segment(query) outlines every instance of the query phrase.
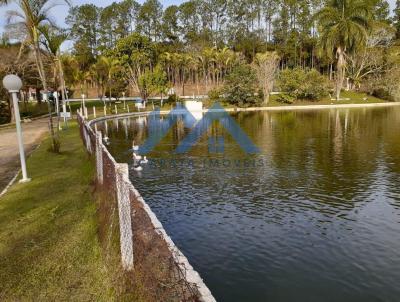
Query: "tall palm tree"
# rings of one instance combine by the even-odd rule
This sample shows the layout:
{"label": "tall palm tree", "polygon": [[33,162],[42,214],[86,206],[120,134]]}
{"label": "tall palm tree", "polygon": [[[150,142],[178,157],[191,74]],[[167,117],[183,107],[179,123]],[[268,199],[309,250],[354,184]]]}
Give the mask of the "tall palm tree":
{"label": "tall palm tree", "polygon": [[112,81],[113,77],[120,67],[120,63],[117,59],[109,57],[103,56],[102,55],[99,59],[100,64],[103,66],[106,73],[109,92],[109,99],[111,102],[112,90]]}
{"label": "tall palm tree", "polygon": [[[47,0],[11,0],[10,3],[14,1],[18,8],[14,10],[10,10],[6,12],[7,18],[7,23],[20,26],[21,28],[26,34],[27,43],[32,47],[34,54],[39,75],[45,92],[47,92],[48,88],[40,45],[40,28],[45,24],[51,24],[49,17],[49,11],[56,6],[60,4],[55,1]],[[65,3],[69,4],[69,0],[64,0]]]}
{"label": "tall palm tree", "polygon": [[40,32],[43,34],[45,47],[46,47],[53,62],[53,68],[55,80],[58,78],[60,87],[62,92],[62,99],[64,103],[66,99],[65,94],[65,84],[63,68],[61,61],[61,56],[60,49],[62,44],[67,40],[68,36],[65,32],[52,28],[48,25],[40,27]]}
{"label": "tall palm tree", "polygon": [[346,59],[347,54],[356,51],[361,47],[365,46],[372,16],[372,9],[369,1],[359,0],[330,0],[325,7],[316,13],[315,17],[318,23],[320,34],[320,45],[330,59],[335,54],[337,66],[336,87],[336,99],[339,101],[345,75]]}
{"label": "tall palm tree", "polygon": [[104,102],[104,106],[106,106],[105,99],[104,101],[105,88],[108,78],[108,72],[102,61],[99,59],[102,57],[98,58],[97,62],[90,67],[90,72],[92,77],[96,84],[98,92],[99,97],[100,95],[100,100]]}
{"label": "tall palm tree", "polygon": [[[26,44],[32,47],[39,75],[45,94],[48,92],[48,87],[42,55],[42,51],[40,47],[40,27],[46,24],[51,24],[49,17],[49,11],[60,3],[49,0],[14,0],[8,1],[0,0],[4,2],[12,2],[16,4],[17,8],[18,9],[6,11],[7,19],[7,24],[12,24],[20,27],[26,34]],[[48,102],[49,112],[50,132],[52,139],[52,150],[58,153],[60,144],[55,136],[52,117],[52,112],[50,104]],[[65,3],[69,4],[69,0],[64,0]]]}
{"label": "tall palm tree", "polygon": [[[65,85],[63,69],[60,56],[60,50],[61,46],[67,39],[68,35],[64,32],[58,30],[47,25],[40,27],[40,31],[44,38],[43,42],[53,62],[54,83],[57,83],[57,78],[61,89],[62,101],[63,106],[66,100],[65,93]],[[57,119],[57,131],[60,127],[60,114],[58,106]],[[56,93],[58,93],[57,84],[56,85]]]}

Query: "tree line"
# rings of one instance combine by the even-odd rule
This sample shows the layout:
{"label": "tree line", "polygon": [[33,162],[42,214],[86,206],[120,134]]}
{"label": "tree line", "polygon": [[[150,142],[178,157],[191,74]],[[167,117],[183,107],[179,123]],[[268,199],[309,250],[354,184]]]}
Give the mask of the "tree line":
{"label": "tree line", "polygon": [[[147,0],[141,5],[133,0],[125,0],[103,8],[90,4],[70,7],[65,29],[56,27],[49,16],[50,8],[57,2],[38,0],[14,0],[20,9],[8,13],[8,34],[32,52],[37,68],[37,77],[46,92],[51,87],[65,91],[65,85],[84,94],[89,87],[96,87],[100,97],[120,96],[123,91],[136,90],[145,99],[152,94],[164,94],[169,86],[180,87],[181,94],[185,94],[187,85],[198,94],[208,93],[211,89],[225,85],[227,77],[239,66],[251,67],[258,83],[257,87],[267,100],[276,78],[275,71],[288,69],[315,70],[335,81],[336,98],[340,99],[340,92],[344,84],[353,89],[374,85],[370,90],[381,90],[382,94],[390,94],[397,89],[395,82],[388,87],[389,74],[398,75],[397,45],[400,31],[400,0],[391,15],[387,0],[299,0],[244,0],[240,1],[218,0],[192,0],[164,8],[158,0]],[[61,54],[60,47],[68,39],[75,41],[70,52]],[[292,77],[300,77],[299,72],[293,72]]]}
{"label": "tree line", "polygon": [[[100,87],[105,84],[118,90],[124,80],[133,87],[142,92],[140,78],[147,69],[153,70],[158,64],[166,74],[167,80],[172,86],[179,86],[183,95],[187,84],[195,85],[197,94],[208,92],[211,87],[220,86],[235,66],[242,64],[257,64],[257,55],[272,52],[279,56],[278,64],[281,70],[289,68],[314,69],[336,81],[336,97],[340,98],[340,92],[344,82],[352,89],[359,88],[365,78],[374,76],[381,81],[395,54],[393,48],[400,35],[400,0],[392,15],[387,0],[358,1],[354,0],[283,0],[245,0],[239,1],[217,0],[192,0],[164,8],[158,0],[147,0],[141,5],[133,0],[125,0],[103,8],[90,4],[72,7],[67,18],[67,22],[74,44],[72,55],[79,70],[89,72],[107,58],[124,68],[126,74],[113,67],[108,82],[95,76],[95,81]],[[123,76],[119,81],[117,75]]]}

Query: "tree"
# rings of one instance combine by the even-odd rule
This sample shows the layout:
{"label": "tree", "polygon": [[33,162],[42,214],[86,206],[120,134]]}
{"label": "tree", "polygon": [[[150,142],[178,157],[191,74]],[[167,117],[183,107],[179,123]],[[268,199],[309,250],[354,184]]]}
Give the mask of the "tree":
{"label": "tree", "polygon": [[62,44],[67,40],[68,36],[64,31],[60,31],[56,29],[49,26],[43,26],[39,29],[44,38],[44,43],[47,50],[51,58],[54,63],[53,67],[55,80],[58,76],[59,87],[61,87],[62,100],[64,101],[66,100],[65,91],[65,83],[63,69],[61,61],[61,56],[60,49]]}
{"label": "tree", "polygon": [[371,8],[370,4],[360,0],[331,0],[328,5],[321,9],[315,16],[318,21],[320,36],[320,45],[329,58],[335,55],[336,59],[336,99],[339,101],[345,75],[346,59],[347,55],[365,46],[367,40],[368,32],[370,28],[371,12]]}
{"label": "tree", "polygon": [[[139,79],[139,85],[141,93],[142,98],[147,102],[148,97],[154,94],[161,94],[161,107],[163,103],[163,97],[166,92],[168,88],[168,82],[166,74],[158,64],[153,71],[147,70],[145,72]],[[153,106],[154,108],[154,101]]]}
{"label": "tree", "polygon": [[102,56],[98,59],[99,65],[100,63],[103,68],[103,72],[105,73],[107,81],[106,81],[109,91],[109,100],[111,101],[113,82],[113,78],[116,73],[120,70],[120,63],[118,59],[110,57]]}
{"label": "tree", "polygon": [[[51,27],[47,25],[40,27],[40,31],[44,37],[44,43],[53,62],[54,80],[56,84],[55,90],[57,94],[58,92],[57,86],[61,87],[61,92],[63,104],[66,100],[65,93],[65,84],[63,71],[62,64],[60,58],[60,50],[61,46],[67,39],[68,35],[64,32]],[[57,135],[58,131],[60,122],[60,115],[57,111]],[[57,78],[58,80],[58,86],[57,83]]]}
{"label": "tree", "polygon": [[178,22],[178,16],[179,10],[178,6],[172,5],[174,6],[169,6],[164,12],[163,14],[162,27],[163,38],[168,41],[175,42],[179,40],[179,37],[181,29]]}
{"label": "tree", "polygon": [[78,57],[81,67],[87,65],[83,68],[88,69],[91,64],[95,61],[94,59],[97,54],[100,25],[99,19],[100,17],[100,9],[96,6],[92,4],[86,4],[84,5],[71,7],[65,23],[70,26],[70,33],[75,42],[75,53],[82,57],[81,61]]}
{"label": "tree", "polygon": [[267,39],[268,42],[271,42],[272,38],[272,26],[273,18],[276,13],[278,9],[278,4],[279,4],[277,0],[263,0],[264,13],[266,26],[267,27],[266,31]]}
{"label": "tree", "polygon": [[255,60],[254,64],[256,71],[259,84],[263,91],[264,97],[264,104],[267,105],[269,101],[269,97],[271,92],[273,88],[273,84],[276,72],[277,72],[280,58],[276,52],[268,52],[262,53],[257,54]]}
{"label": "tree", "polygon": [[384,23],[376,23],[370,32],[368,36],[366,47],[347,56],[347,62],[346,69],[347,75],[350,81],[350,88],[352,89],[361,87],[362,80],[369,77],[384,73],[389,66],[389,62],[387,62],[387,54],[393,42],[396,32],[392,27]]}
{"label": "tree", "polygon": [[[45,24],[50,24],[49,16],[48,13],[50,9],[54,7],[57,3],[50,0],[14,0],[13,2],[18,6],[17,10],[12,10],[7,12],[7,23],[21,26],[21,28],[26,34],[27,39],[25,42],[32,47],[36,62],[38,71],[43,87],[45,93],[47,94],[48,90],[48,84],[42,57],[42,51],[39,44],[40,38],[40,33],[39,28]],[[55,135],[52,117],[52,111],[50,103],[48,101],[50,131],[52,139],[52,150],[55,152],[59,152],[60,143]],[[64,2],[68,4],[68,1]]]}
{"label": "tree", "polygon": [[391,23],[390,16],[390,7],[389,3],[385,0],[372,0],[373,7],[373,11],[374,19],[380,22],[387,23],[385,24],[389,24]]}
{"label": "tree", "polygon": [[192,42],[196,40],[198,36],[198,33],[200,28],[200,21],[199,16],[197,12],[198,10],[198,6],[199,2],[194,0],[190,0],[181,4],[179,7],[179,19],[182,25],[182,34],[186,42]]}
{"label": "tree", "polygon": [[137,14],[136,9],[138,4],[136,2],[128,0],[118,3],[114,2],[111,5],[99,10],[99,24],[102,24],[99,27],[99,50],[105,50],[111,48],[115,45],[116,41],[127,36],[131,33],[131,25],[136,23]]}
{"label": "tree", "polygon": [[[102,57],[99,57],[96,63],[91,66],[90,71],[92,77],[96,83],[98,90],[98,94],[100,98],[101,102],[102,101],[105,94],[105,91],[108,79],[109,72],[108,71],[107,66],[102,59]],[[104,102],[104,106],[106,105]]]}
{"label": "tree", "polygon": [[139,91],[139,79],[146,69],[150,68],[155,65],[155,55],[156,57],[154,46],[148,38],[137,33],[133,33],[127,37],[119,40],[116,45],[114,49],[110,51],[109,55],[118,60],[120,64],[125,70],[129,83]]}
{"label": "tree", "polygon": [[396,37],[398,39],[400,39],[400,0],[396,0],[396,5],[394,11],[393,22],[397,32]]}
{"label": "tree", "polygon": [[230,103],[239,106],[244,106],[259,105],[261,98],[259,94],[257,95],[258,90],[257,81],[257,76],[254,70],[251,66],[247,64],[242,64],[244,65],[239,65],[233,68],[232,72],[227,76],[223,90],[223,91],[226,96],[226,100]]}
{"label": "tree", "polygon": [[138,15],[138,31],[142,34],[146,36],[150,39],[154,41],[158,41],[162,35],[160,35],[161,29],[161,23],[163,11],[161,3],[157,0],[148,0],[143,3],[140,9]]}

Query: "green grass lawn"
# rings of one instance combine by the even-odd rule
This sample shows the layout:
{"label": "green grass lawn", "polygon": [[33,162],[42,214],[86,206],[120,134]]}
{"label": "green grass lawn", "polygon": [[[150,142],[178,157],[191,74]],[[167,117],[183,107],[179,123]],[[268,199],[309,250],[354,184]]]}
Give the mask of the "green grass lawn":
{"label": "green grass lawn", "polygon": [[[270,102],[269,102],[268,106],[288,106],[311,105],[320,105],[343,104],[357,104],[380,103],[387,102],[387,101],[368,95],[365,93],[361,93],[349,91],[345,91],[341,93],[341,98],[349,100],[339,100],[341,101],[332,100],[328,97],[318,101],[296,101],[292,104],[285,104],[276,100],[279,98],[275,95],[271,96]],[[364,98],[368,98],[365,101]]]}
{"label": "green grass lawn", "polygon": [[32,180],[29,184],[14,184],[7,194],[0,198],[0,301],[115,301],[115,292],[103,256],[97,233],[96,205],[91,193],[91,184],[94,174],[94,166],[82,146],[75,121],[70,128],[62,133],[62,154],[48,153],[49,140],[47,139],[28,160],[28,172]]}

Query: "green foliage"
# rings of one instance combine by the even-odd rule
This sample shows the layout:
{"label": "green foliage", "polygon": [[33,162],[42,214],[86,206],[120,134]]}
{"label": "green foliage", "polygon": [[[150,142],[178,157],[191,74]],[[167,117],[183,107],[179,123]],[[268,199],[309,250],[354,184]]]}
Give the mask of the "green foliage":
{"label": "green foliage", "polygon": [[278,97],[278,99],[277,100],[282,103],[287,104],[293,104],[296,99],[294,97],[287,93],[281,93]]}
{"label": "green foliage", "polygon": [[221,96],[222,93],[223,95],[223,91],[219,88],[215,88],[211,89],[208,93],[208,96],[211,101],[216,101],[220,100]]}
{"label": "green foliage", "polygon": [[396,0],[396,6],[393,13],[394,13],[393,19],[393,23],[396,29],[397,33],[397,39],[400,39],[400,0]]}
{"label": "green foliage", "polygon": [[158,65],[153,71],[147,69],[139,78],[138,84],[142,98],[146,101],[150,95],[157,93],[162,94],[166,93],[168,87],[168,83],[167,79],[166,74]]}
{"label": "green foliage", "polygon": [[371,2],[360,0],[332,0],[314,16],[318,21],[319,29],[321,33],[320,41],[320,45],[325,51],[328,56],[332,58],[339,48],[344,52],[351,53],[364,46],[367,38],[367,31],[371,28],[372,10]]}
{"label": "green foliage", "polygon": [[157,41],[160,39],[161,27],[161,23],[163,11],[161,3],[157,0],[146,0],[143,4],[139,10],[138,15],[138,32],[139,32],[148,38]]}
{"label": "green foliage", "polygon": [[119,40],[116,45],[114,49],[109,52],[109,55],[118,60],[120,64],[125,70],[127,77],[131,83],[135,83],[138,87],[139,86],[138,82],[144,71],[152,65],[154,66],[156,61],[156,54],[155,45],[146,37],[137,33],[133,33],[127,37]]}
{"label": "green foliage", "polygon": [[262,99],[258,93],[259,91],[257,84],[257,79],[256,74],[254,70],[251,66],[247,64],[242,64],[244,65],[239,65],[233,68],[232,72],[227,76],[223,90],[226,100],[231,104],[243,107],[258,105],[261,103]]}
{"label": "green foliage", "polygon": [[162,69],[160,65],[157,65],[155,69],[153,70],[151,74],[152,76],[151,89],[154,93],[161,94],[161,95],[165,94],[169,86],[166,72]]}
{"label": "green foliage", "polygon": [[284,70],[279,74],[278,83],[280,89],[285,95],[281,96],[283,102],[290,100],[287,96],[289,96],[295,99],[310,100],[319,100],[328,94],[328,84],[326,78],[319,73],[318,71],[314,70],[305,71],[301,69],[297,68],[292,70],[288,69]]}
{"label": "green foliage", "polygon": [[179,95],[178,97],[176,94],[171,94],[173,95],[169,95],[166,101],[166,103],[173,104],[180,101]]}
{"label": "green foliage", "polygon": [[88,64],[94,61],[94,58],[97,53],[97,44],[100,25],[99,21],[100,13],[100,9],[96,6],[92,4],[86,4],[84,5],[71,7],[65,23],[70,26],[70,32],[72,37],[75,41],[75,51],[79,58],[79,62],[81,66]]}

